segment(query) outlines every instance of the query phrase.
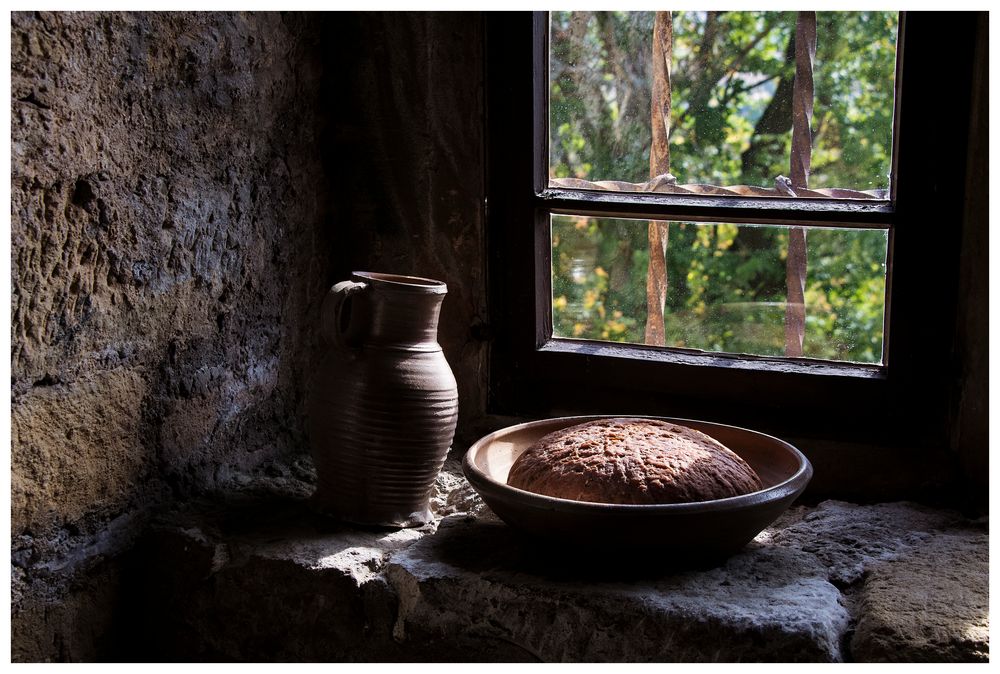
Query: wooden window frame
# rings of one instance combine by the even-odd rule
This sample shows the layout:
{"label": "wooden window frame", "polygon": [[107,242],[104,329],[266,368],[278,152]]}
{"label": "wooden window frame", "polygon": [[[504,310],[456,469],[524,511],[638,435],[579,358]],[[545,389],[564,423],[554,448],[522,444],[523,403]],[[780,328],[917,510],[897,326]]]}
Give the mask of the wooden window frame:
{"label": "wooden window frame", "polygon": [[[955,384],[951,355],[957,303],[960,236],[966,185],[966,166],[977,16],[973,13],[919,12],[902,16],[898,48],[894,187],[891,201],[844,201],[587,192],[549,188],[545,162],[548,150],[546,94],[547,80],[539,31],[547,33],[547,13],[488,13],[486,21],[486,179],[491,343],[488,409],[495,413],[532,417],[580,413],[653,414],[747,425],[768,432],[880,444],[930,447],[948,441],[949,403]],[[889,230],[885,339],[890,342],[888,360],[882,367],[816,360],[752,357],[552,337],[549,213],[569,213],[594,216],[819,226],[856,226]],[[918,47],[946,37],[953,52],[943,61],[938,50]],[[951,101],[951,105],[927,105],[931,101]]]}

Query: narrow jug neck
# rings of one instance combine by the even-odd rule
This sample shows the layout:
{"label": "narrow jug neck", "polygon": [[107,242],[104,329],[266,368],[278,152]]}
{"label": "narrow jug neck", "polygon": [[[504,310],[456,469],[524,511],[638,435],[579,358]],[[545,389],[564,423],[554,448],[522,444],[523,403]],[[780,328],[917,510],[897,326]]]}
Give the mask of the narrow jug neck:
{"label": "narrow jug neck", "polygon": [[364,300],[367,323],[366,335],[363,341],[366,346],[419,351],[433,351],[440,350],[437,340],[438,324],[442,303],[447,291],[444,283],[427,279],[356,272],[353,276],[354,280],[368,284],[369,288]]}

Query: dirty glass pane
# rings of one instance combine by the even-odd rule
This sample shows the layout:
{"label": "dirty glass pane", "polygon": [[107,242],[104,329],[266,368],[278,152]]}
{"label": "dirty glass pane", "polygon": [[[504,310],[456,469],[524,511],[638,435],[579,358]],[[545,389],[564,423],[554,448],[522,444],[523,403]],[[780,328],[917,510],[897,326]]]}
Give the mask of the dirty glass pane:
{"label": "dirty glass pane", "polygon": [[[707,12],[668,12],[672,38],[669,47],[669,117],[667,166],[681,192],[736,194],[748,196],[784,196],[776,180],[791,175],[790,161],[797,11]],[[567,188],[635,190],[651,179],[650,154],[653,103],[662,103],[663,93],[653,96],[654,27],[656,12],[559,11],[550,13],[549,184]],[[843,198],[884,198],[890,184],[897,12],[816,12],[809,188],[830,191],[804,195]],[[736,191],[712,192],[709,186],[747,186]],[[617,181],[603,185],[591,184],[597,181]]]}
{"label": "dirty glass pane", "polygon": [[[727,353],[784,356],[786,345],[785,323],[789,227],[725,223],[663,222],[667,229],[666,276],[667,289],[664,316],[665,346]],[[644,344],[647,318],[647,271],[649,263],[649,220],[551,215],[553,335],[559,337]],[[805,357],[861,363],[881,363],[885,298],[887,235],[885,230],[805,228],[807,245],[803,353]]]}

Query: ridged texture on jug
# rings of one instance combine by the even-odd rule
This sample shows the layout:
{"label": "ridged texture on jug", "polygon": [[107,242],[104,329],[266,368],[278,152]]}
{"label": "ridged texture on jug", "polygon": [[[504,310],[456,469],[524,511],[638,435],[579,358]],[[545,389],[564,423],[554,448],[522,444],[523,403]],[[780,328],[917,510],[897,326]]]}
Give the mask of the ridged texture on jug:
{"label": "ridged texture on jug", "polygon": [[384,285],[355,273],[355,278],[373,286],[358,294],[352,319],[367,323],[352,347],[331,349],[318,370],[310,417],[313,456],[319,479],[313,501],[317,509],[350,523],[389,526],[417,526],[431,519],[428,505],[431,489],[445,459],[454,435],[458,409],[457,388],[454,376],[436,340],[437,313],[443,294]]}

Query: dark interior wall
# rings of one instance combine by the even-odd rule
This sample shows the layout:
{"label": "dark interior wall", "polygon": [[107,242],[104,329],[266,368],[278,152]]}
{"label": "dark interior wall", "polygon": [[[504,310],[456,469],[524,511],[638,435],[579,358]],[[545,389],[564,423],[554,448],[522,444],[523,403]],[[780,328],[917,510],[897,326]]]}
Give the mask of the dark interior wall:
{"label": "dark interior wall", "polygon": [[306,15],[193,13],[13,13],[11,27],[12,195],[12,462],[13,656],[17,659],[93,659],[116,584],[113,566],[101,565],[127,544],[151,504],[220,485],[266,462],[304,455],[303,406],[317,342],[314,320],[330,274],[330,198],[320,144],[326,122],[320,102],[323,73],[320,27]]}
{"label": "dark interior wall", "polygon": [[336,85],[329,88],[325,107],[332,124],[330,167],[334,208],[333,220],[338,239],[333,261],[336,280],[346,279],[354,269],[432,277],[448,284],[439,327],[439,341],[459,383],[459,437],[475,432],[485,404],[486,272],[483,211],[483,16],[475,12],[448,13],[355,13],[327,15],[328,33],[337,37],[329,43],[326,67]]}
{"label": "dark interior wall", "polygon": [[966,168],[966,199],[962,228],[961,262],[953,360],[955,377],[952,431],[952,449],[959,459],[966,484],[963,491],[972,495],[985,512],[988,507],[989,475],[988,403],[989,389],[988,353],[989,275],[989,207],[988,111],[989,91],[988,58],[988,14],[983,13],[978,16],[976,67],[973,75],[972,106]]}

